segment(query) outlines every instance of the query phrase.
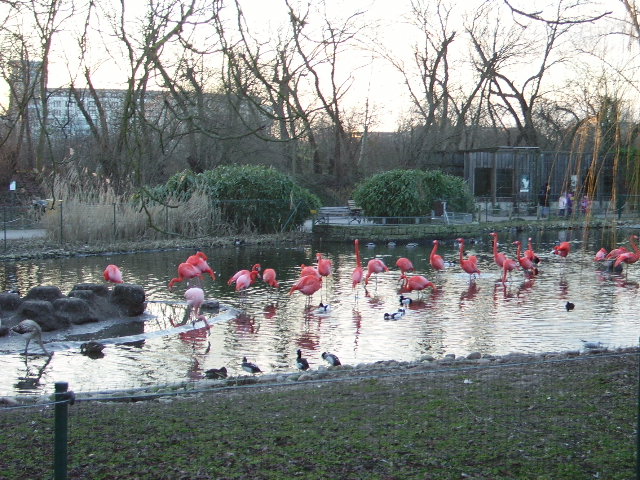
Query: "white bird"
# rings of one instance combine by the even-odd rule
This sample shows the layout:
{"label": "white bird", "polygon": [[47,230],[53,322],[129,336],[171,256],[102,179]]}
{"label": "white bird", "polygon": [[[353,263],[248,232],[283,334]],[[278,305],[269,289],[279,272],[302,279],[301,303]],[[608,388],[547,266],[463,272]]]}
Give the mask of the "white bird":
{"label": "white bird", "polygon": [[341,363],[338,357],[334,354],[326,352],[323,352],[321,355],[324,360],[330,364],[328,365],[334,366],[341,365]]}
{"label": "white bird", "polygon": [[243,357],[242,362],[242,369],[248,372],[253,374],[262,372],[260,368],[254,363],[250,362],[248,362],[246,357]]}
{"label": "white bird", "polygon": [[397,320],[401,318],[401,317],[405,315],[405,309],[401,308],[396,312],[390,313],[385,313],[384,315],[384,319],[387,320]]}
{"label": "white bird", "polygon": [[406,307],[406,306],[410,305],[413,301],[412,299],[403,295],[400,295],[399,300],[401,305]]}
{"label": "white bird", "polygon": [[27,355],[29,343],[34,337],[39,344],[46,355],[50,355],[44,346],[42,339],[42,329],[38,323],[30,319],[23,320],[15,326],[11,328],[11,330],[23,336],[26,340],[25,349],[24,354]]}

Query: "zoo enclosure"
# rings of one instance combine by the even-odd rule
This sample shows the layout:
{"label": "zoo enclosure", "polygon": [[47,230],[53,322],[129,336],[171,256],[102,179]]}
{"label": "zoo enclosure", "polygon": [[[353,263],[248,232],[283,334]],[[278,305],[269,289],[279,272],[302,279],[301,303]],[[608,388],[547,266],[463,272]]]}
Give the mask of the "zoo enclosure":
{"label": "zoo enclosure", "polygon": [[[448,439],[460,447],[458,454],[468,457],[467,475],[473,476],[485,463],[504,462],[505,458],[492,456],[495,442],[508,431],[508,443],[514,450],[508,453],[525,463],[539,456],[548,455],[550,474],[553,478],[638,478],[638,423],[640,419],[638,367],[639,353],[626,351],[531,360],[519,355],[503,357],[503,363],[450,366],[445,363],[436,368],[411,369],[373,375],[354,372],[353,379],[366,382],[376,378],[422,376],[429,378],[424,394],[423,416],[430,422],[453,422]],[[147,435],[163,445],[177,445],[184,456],[191,456],[194,439],[193,432],[179,427],[180,422],[161,416],[140,416],[133,425],[128,414],[120,421],[107,402],[125,403],[156,400],[162,397],[178,401],[175,396],[198,395],[194,410],[208,409],[218,401],[206,395],[226,391],[237,392],[266,385],[246,376],[244,381],[221,380],[212,388],[201,387],[195,381],[180,388],[158,386],[157,392],[105,392],[74,395],[63,382],[56,384],[56,393],[50,402],[1,408],[2,429],[0,435],[3,445],[11,446],[4,455],[2,478],[47,478],[53,469],[55,480],[70,478],[128,478],[134,472],[147,472],[150,464],[146,456],[154,447],[146,444]],[[576,378],[583,388],[576,387],[569,381],[548,387],[535,381],[541,376],[571,375],[576,364],[599,355],[603,361],[612,358],[623,363],[605,375],[593,371],[594,379]],[[141,436],[131,452],[119,445],[116,451],[105,449],[102,435],[131,437],[133,431]],[[204,430],[205,439],[210,435],[211,445],[216,445],[215,437],[239,430],[237,426],[214,424]],[[304,383],[328,384],[345,380],[319,377]],[[202,456],[197,455],[186,463],[203,472]],[[227,453],[213,450],[207,445],[204,466],[208,456],[216,458]],[[565,477],[553,469],[566,463],[572,466]],[[614,409],[607,403],[613,398],[623,399],[623,408]],[[271,388],[289,388],[298,382],[270,383]],[[101,451],[108,451],[110,467],[100,464]],[[597,454],[601,458],[610,458],[612,463],[605,466],[591,457]],[[358,428],[358,420],[354,418],[355,425],[344,425],[344,435],[349,435],[349,428]],[[233,474],[232,468],[224,472],[216,471],[214,477]],[[296,407],[303,424],[306,413]],[[421,451],[417,455],[434,456],[433,452]],[[437,412],[427,406],[439,405]],[[181,459],[173,458],[176,463],[185,464]],[[82,445],[82,453],[73,447]],[[595,446],[583,439],[595,442]]]}

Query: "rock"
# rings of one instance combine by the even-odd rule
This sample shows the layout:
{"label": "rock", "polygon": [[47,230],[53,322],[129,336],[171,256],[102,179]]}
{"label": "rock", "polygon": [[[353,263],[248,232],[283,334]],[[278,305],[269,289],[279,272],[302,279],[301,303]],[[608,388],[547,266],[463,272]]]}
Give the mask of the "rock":
{"label": "rock", "polygon": [[8,335],[9,331],[9,328],[5,326],[0,326],[0,337]]}
{"label": "rock", "polygon": [[72,296],[72,293],[79,291],[90,291],[99,296],[108,297],[110,293],[110,291],[107,285],[103,284],[85,283],[80,284],[76,284],[72,289],[69,295]]}
{"label": "rock", "polygon": [[206,300],[201,306],[201,310],[212,311],[218,311],[219,309],[219,301],[215,300]]}
{"label": "rock", "polygon": [[130,284],[118,284],[115,285],[111,294],[111,302],[118,307],[123,314],[130,317],[134,316],[138,316],[144,313],[146,307],[144,290],[142,286]]}
{"label": "rock", "polygon": [[24,300],[21,304],[16,312],[15,316],[16,323],[25,319],[30,319],[36,321],[41,327],[43,331],[49,331],[67,327],[69,326],[69,322],[62,318],[56,318],[52,303],[50,301],[40,300]]}
{"label": "rock", "polygon": [[99,318],[86,301],[80,298],[68,297],[56,299],[52,304],[55,312],[55,316],[62,321],[77,325],[94,322],[98,322]]}
{"label": "rock", "polygon": [[483,355],[479,352],[473,352],[469,354],[468,354],[466,358],[466,359],[471,360],[477,360],[481,358],[482,356]]}
{"label": "rock", "polygon": [[22,300],[18,294],[14,293],[0,293],[0,311],[15,311],[22,302]]}
{"label": "rock", "polygon": [[31,288],[24,298],[25,301],[30,300],[40,300],[45,301],[52,302],[56,299],[63,297],[63,295],[60,290],[57,286],[39,286]]}

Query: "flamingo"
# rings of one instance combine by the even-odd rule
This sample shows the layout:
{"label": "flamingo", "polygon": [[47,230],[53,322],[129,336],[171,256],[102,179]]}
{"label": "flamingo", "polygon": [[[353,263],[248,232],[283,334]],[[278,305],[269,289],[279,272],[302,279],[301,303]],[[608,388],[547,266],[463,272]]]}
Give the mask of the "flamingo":
{"label": "flamingo", "polygon": [[467,259],[464,258],[464,238],[459,238],[456,240],[459,244],[459,259],[461,267],[464,271],[470,275],[470,280],[473,279],[475,274],[479,274],[481,273],[477,266],[477,257],[474,255],[472,255]]}
{"label": "flamingo", "polygon": [[211,276],[212,280],[216,280],[216,276],[215,273],[207,263],[208,258],[204,252],[198,250],[195,254],[188,257],[186,262],[191,264],[197,268],[201,273],[207,273]]}
{"label": "flamingo", "polygon": [[492,231],[489,235],[493,237],[493,250],[494,260],[497,265],[502,269],[504,261],[506,257],[505,253],[498,252],[498,234]]}
{"label": "flamingo", "polygon": [[241,365],[243,370],[249,373],[253,374],[260,373],[262,372],[260,368],[254,363],[250,362],[248,362],[246,357],[247,356],[243,357]]}
{"label": "flamingo", "polygon": [[205,297],[204,292],[201,288],[197,287],[193,287],[186,290],[184,294],[187,304],[192,310],[194,318],[192,321],[193,326],[197,320],[202,320],[206,322],[206,317],[200,314],[200,309],[204,301]]}
{"label": "flamingo", "polygon": [[31,339],[35,338],[46,355],[50,355],[46,349],[43,343],[42,338],[42,329],[40,325],[33,320],[29,319],[25,319],[18,323],[18,324],[11,328],[12,331],[21,335],[25,338],[26,341],[24,354],[26,357],[28,350],[28,346],[31,340]]}
{"label": "flamingo", "polygon": [[291,288],[288,295],[292,295],[296,291],[298,291],[309,297],[318,291],[322,286],[322,279],[314,276],[308,275],[301,277]]}
{"label": "flamingo", "polygon": [[532,239],[530,236],[528,239],[528,249],[524,251],[524,256],[529,259],[535,264],[536,264],[540,263],[540,259],[536,254],[533,249],[532,243]]}
{"label": "flamingo", "polygon": [[396,265],[400,270],[402,274],[406,274],[407,272],[411,272],[415,269],[412,263],[409,259],[405,257],[401,257],[396,261]]}
{"label": "flamingo", "polygon": [[594,258],[594,261],[599,262],[601,262],[605,260],[608,254],[607,250],[604,248],[600,248],[596,254]]}
{"label": "flamingo", "polygon": [[322,352],[321,357],[331,366],[336,366],[341,365],[341,363],[339,359],[335,354],[327,352]]}
{"label": "flamingo", "polygon": [[355,238],[354,243],[356,258],[356,266],[353,271],[352,276],[352,288],[356,289],[358,285],[362,282],[364,275],[360,254],[359,240]]}
{"label": "flamingo", "polygon": [[301,271],[300,276],[313,276],[319,279],[322,278],[317,268],[313,266],[308,266],[304,264],[301,264]]}
{"label": "flamingo", "polygon": [[509,258],[505,256],[503,263],[503,271],[502,278],[501,280],[503,284],[506,283],[507,277],[511,272],[519,266],[519,263],[514,259]]}
{"label": "flamingo", "polygon": [[435,289],[435,285],[425,277],[420,275],[414,275],[409,277],[404,274],[400,278],[404,280],[403,290],[410,292],[411,291],[416,291],[420,292],[425,289],[430,287],[433,291]]}
{"label": "flamingo", "polygon": [[560,257],[565,258],[567,257],[571,250],[571,246],[570,242],[566,241],[564,241],[554,247],[553,253],[560,256]]}
{"label": "flamingo", "polygon": [[244,291],[250,286],[255,283],[256,279],[258,278],[259,274],[256,270],[253,270],[240,276],[236,279],[236,283],[235,290],[238,292]]}
{"label": "flamingo", "polygon": [[614,268],[621,266],[623,262],[628,265],[635,263],[640,259],[640,252],[636,253],[637,252],[626,252],[619,255],[616,259],[614,264]]}
{"label": "flamingo", "polygon": [[254,264],[251,271],[246,269],[241,270],[237,272],[228,280],[227,285],[231,285],[237,281],[239,277],[249,274],[252,272],[257,272],[257,275],[252,283],[254,283],[256,278],[259,276],[259,273],[261,269],[261,265],[259,264]]}
{"label": "flamingo", "polygon": [[300,349],[297,350],[297,355],[296,364],[297,368],[301,370],[308,370],[309,368],[309,364],[307,360],[307,359],[302,357],[302,353]]}
{"label": "flamingo", "polygon": [[105,281],[116,283],[123,283],[122,275],[121,271],[117,265],[109,264],[105,269],[103,274]]}
{"label": "flamingo", "polygon": [[200,278],[202,273],[198,268],[191,264],[186,262],[182,263],[178,266],[178,277],[172,279],[169,283],[168,288],[171,289],[175,283],[181,282],[187,280],[194,278]]}
{"label": "flamingo", "polygon": [[279,283],[276,279],[276,271],[272,268],[268,268],[264,270],[262,277],[263,277],[263,281],[266,283],[271,287],[275,288],[279,288]]}
{"label": "flamingo", "polygon": [[437,252],[439,245],[439,240],[433,240],[433,248],[430,255],[430,264],[436,271],[440,271],[445,268],[445,264],[442,256],[438,255]]}
{"label": "flamingo", "polygon": [[516,258],[520,265],[524,271],[534,275],[537,274],[537,268],[536,268],[533,260],[526,256],[521,256],[521,252],[522,244],[520,240],[513,242],[517,247]]}
{"label": "flamingo", "polygon": [[[367,285],[370,276],[375,273],[380,273],[389,271],[388,267],[384,263],[381,259],[375,258],[370,260],[369,260],[367,268],[368,269],[367,274],[365,278],[365,285]],[[377,281],[377,276],[376,279]]]}
{"label": "flamingo", "polygon": [[329,277],[332,273],[332,260],[324,258],[322,253],[316,253],[317,263],[317,269],[319,274],[324,277]]}

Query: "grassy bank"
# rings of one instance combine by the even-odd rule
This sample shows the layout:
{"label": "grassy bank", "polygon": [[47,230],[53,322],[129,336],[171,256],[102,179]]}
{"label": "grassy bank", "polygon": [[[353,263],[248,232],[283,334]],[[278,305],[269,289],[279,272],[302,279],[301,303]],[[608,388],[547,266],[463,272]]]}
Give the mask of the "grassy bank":
{"label": "grassy bank", "polygon": [[[422,369],[415,365],[362,372],[361,377],[345,377],[338,381],[296,382],[291,385],[256,385],[132,403],[83,402],[70,406],[69,478],[80,479],[331,479],[626,479],[635,478],[635,435],[638,400],[638,354],[629,351],[618,354],[585,355],[540,361],[540,357],[485,366],[441,365],[436,371]],[[0,478],[45,478],[51,475],[53,422],[51,408],[0,410],[3,451]]]}

